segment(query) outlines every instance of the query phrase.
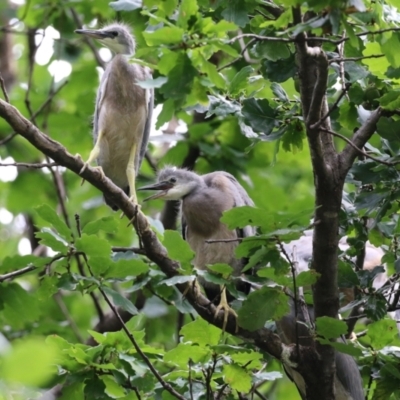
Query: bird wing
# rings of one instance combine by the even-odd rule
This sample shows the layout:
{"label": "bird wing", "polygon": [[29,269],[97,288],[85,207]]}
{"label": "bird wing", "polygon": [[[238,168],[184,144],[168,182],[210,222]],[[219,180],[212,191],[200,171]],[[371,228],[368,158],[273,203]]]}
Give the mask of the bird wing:
{"label": "bird wing", "polygon": [[[216,187],[220,181],[222,176],[223,177],[228,186],[233,197],[233,207],[250,206],[254,206],[254,203],[247,193],[246,191],[236,179],[234,176],[227,172],[223,171],[217,171],[204,175],[203,178],[208,187]],[[246,227],[237,230],[237,236],[240,238],[250,237],[255,235],[255,228],[250,226],[244,226]]]}
{"label": "bird wing", "polygon": [[93,134],[94,142],[96,143],[98,135],[98,122],[99,116],[104,99],[104,95],[108,81],[109,76],[110,72],[109,67],[107,66],[102,76],[99,87],[97,93],[95,109],[94,118],[93,125],[94,123],[93,130]]}
{"label": "bird wing", "polygon": [[[146,153],[146,151],[149,139],[151,127],[152,117],[154,105],[154,89],[146,89],[146,99],[148,99],[147,106],[147,116],[146,123],[144,129],[139,158],[139,168]],[[145,79],[152,79],[152,75],[150,71],[147,67],[144,67],[144,75]]]}

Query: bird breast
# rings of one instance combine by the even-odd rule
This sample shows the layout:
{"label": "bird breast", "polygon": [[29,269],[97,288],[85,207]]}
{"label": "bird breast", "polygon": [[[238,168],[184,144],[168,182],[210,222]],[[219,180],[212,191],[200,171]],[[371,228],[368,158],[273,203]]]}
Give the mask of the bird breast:
{"label": "bird breast", "polygon": [[105,74],[108,73],[101,102],[98,106],[98,130],[102,132],[103,138],[103,144],[98,161],[107,176],[116,184],[121,187],[127,186],[126,169],[133,146],[136,145],[135,169],[137,174],[139,159],[139,154],[148,111],[147,106],[146,91],[134,83],[144,79],[144,72],[140,66],[129,64],[122,55],[117,55],[108,66]]}

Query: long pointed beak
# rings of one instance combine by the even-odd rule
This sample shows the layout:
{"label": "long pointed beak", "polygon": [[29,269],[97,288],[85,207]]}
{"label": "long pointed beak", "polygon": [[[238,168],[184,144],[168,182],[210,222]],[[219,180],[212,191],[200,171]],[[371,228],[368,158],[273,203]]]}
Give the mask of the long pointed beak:
{"label": "long pointed beak", "polygon": [[160,198],[166,195],[168,192],[173,186],[172,182],[167,181],[163,181],[154,184],[145,186],[137,189],[138,190],[155,190],[160,191],[153,195],[144,199],[143,201],[146,201],[154,199]]}
{"label": "long pointed beak", "polygon": [[78,29],[74,31],[76,33],[85,35],[95,39],[100,39],[113,38],[113,35],[109,32],[100,30],[82,29]]}

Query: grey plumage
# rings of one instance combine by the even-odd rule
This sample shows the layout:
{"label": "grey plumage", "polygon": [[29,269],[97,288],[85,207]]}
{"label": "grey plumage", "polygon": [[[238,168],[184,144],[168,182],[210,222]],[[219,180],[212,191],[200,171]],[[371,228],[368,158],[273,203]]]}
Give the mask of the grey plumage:
{"label": "grey plumage", "polygon": [[[161,198],[165,200],[182,200],[182,207],[183,235],[195,253],[194,265],[199,269],[205,270],[208,264],[223,263],[229,264],[233,269],[233,276],[240,275],[244,262],[235,258],[235,249],[239,242],[234,239],[254,235],[254,228],[248,226],[239,230],[231,230],[224,224],[220,220],[224,211],[246,205],[253,205],[252,201],[244,189],[231,174],[221,171],[211,173],[201,176],[193,172],[182,169],[167,167],[160,172],[157,178],[158,183],[141,188],[139,190],[156,190],[160,191],[148,199]],[[221,304],[226,302],[224,289],[222,294],[220,286],[200,279],[205,289],[208,297],[212,300],[216,298],[221,294]],[[207,243],[208,240],[227,240],[231,241]],[[221,308],[228,309],[225,304]]]}
{"label": "grey plumage", "polygon": [[[335,351],[336,368],[335,387],[337,400],[364,400],[363,385],[358,367],[354,359],[349,355]],[[296,320],[300,322],[297,323],[297,331],[299,339],[299,344],[305,346],[313,346],[313,339],[310,333],[304,324],[305,320],[299,304],[297,318],[295,318],[295,311],[294,302],[291,300],[290,308],[291,312],[280,320],[276,322],[278,333],[282,341],[286,344],[291,344],[296,343]],[[302,398],[306,400],[306,387],[303,379],[299,373],[292,368],[285,365],[285,370],[290,379],[294,381]],[[308,307],[310,319],[314,320],[313,307]]]}
{"label": "grey plumage", "polygon": [[[101,80],[96,99],[93,134],[95,145],[83,169],[95,158],[105,175],[126,192],[130,192],[131,200],[136,204],[135,179],[146,151],[149,138],[154,99],[153,90],[140,88],[136,83],[151,78],[150,70],[146,67],[129,63],[129,57],[135,53],[135,41],[127,26],[120,23],[113,23],[99,30],[90,30],[80,29],[75,32],[97,39],[115,53],[113,59],[108,63]],[[107,204],[116,209],[111,199],[105,198]]]}

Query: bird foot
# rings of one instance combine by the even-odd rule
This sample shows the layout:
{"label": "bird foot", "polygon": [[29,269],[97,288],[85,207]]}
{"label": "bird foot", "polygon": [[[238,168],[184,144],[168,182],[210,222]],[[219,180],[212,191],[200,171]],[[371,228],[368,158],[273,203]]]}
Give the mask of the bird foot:
{"label": "bird foot", "polygon": [[[99,171],[101,175],[101,179],[104,179],[106,177],[104,172],[101,166],[94,166],[93,169],[95,169]],[[88,166],[90,166],[89,162],[85,162],[79,173],[80,176],[85,170],[86,170]],[[84,177],[83,179],[82,177],[81,186],[82,186],[85,181]]]}
{"label": "bird foot", "polygon": [[[134,222],[139,211],[140,211],[140,207],[142,207],[138,204],[136,204],[134,203],[135,208],[135,212],[133,218],[129,220],[129,222],[127,226],[128,228],[132,223],[132,226]],[[122,212],[120,218],[122,219],[125,214],[123,213],[125,212]]]}
{"label": "bird foot", "polygon": [[227,302],[225,302],[221,301],[219,305],[217,307],[214,315],[214,319],[217,319],[218,315],[221,310],[224,310],[223,324],[222,331],[225,332],[225,331],[229,316],[229,313],[233,315],[235,319],[235,333],[237,333],[239,328],[238,329],[238,325],[237,320],[238,316],[234,309],[231,308]]}

